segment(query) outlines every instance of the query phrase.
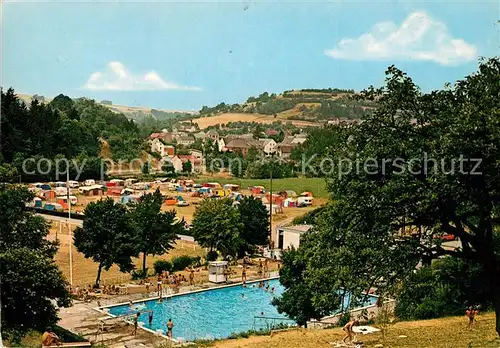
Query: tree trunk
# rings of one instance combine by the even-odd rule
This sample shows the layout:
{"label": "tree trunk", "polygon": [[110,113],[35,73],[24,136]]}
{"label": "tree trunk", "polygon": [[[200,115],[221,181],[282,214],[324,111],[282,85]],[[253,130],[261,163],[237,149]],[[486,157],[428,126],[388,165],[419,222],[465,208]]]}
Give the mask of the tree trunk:
{"label": "tree trunk", "polygon": [[95,284],[95,288],[99,288],[101,273],[102,269],[102,265],[100,262],[98,269],[97,277],[96,280]]}
{"label": "tree trunk", "polygon": [[143,266],[142,264],[143,271],[143,275],[145,275],[146,269],[146,261],[147,253],[145,252],[143,252]]}
{"label": "tree trunk", "polygon": [[[496,298],[494,301],[495,314],[496,318],[496,331],[499,336],[500,336],[500,298]],[[496,295],[496,296],[500,296],[500,295]]]}

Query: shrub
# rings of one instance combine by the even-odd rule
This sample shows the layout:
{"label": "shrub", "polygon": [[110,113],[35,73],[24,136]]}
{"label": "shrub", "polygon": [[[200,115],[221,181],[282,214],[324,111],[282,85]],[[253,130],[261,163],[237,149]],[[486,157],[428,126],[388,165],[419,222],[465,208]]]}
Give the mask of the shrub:
{"label": "shrub", "polygon": [[436,261],[430,266],[422,267],[404,281],[403,285],[398,295],[398,300],[395,310],[395,314],[399,319],[410,320],[426,319],[463,314],[464,308],[470,305],[479,305],[485,309],[492,305],[488,301],[489,281],[484,275],[482,267],[474,263],[466,263],[462,260],[447,257]]}
{"label": "shrub", "polygon": [[158,260],[154,262],[154,268],[155,274],[161,274],[166,271],[171,271],[173,267],[171,262],[166,260]]}
{"label": "shrub", "polygon": [[208,252],[206,257],[207,261],[216,261],[218,256],[218,255],[217,251],[213,250]]}
{"label": "shrub", "polygon": [[131,275],[132,279],[133,280],[137,280],[146,278],[148,275],[148,268],[146,268],[143,272],[142,268],[141,270],[136,270],[132,271]]}
{"label": "shrub", "polygon": [[190,266],[195,262],[195,258],[185,255],[181,255],[183,256],[175,257],[172,261],[172,270],[175,271],[180,271]]}
{"label": "shrub", "polygon": [[346,312],[342,314],[339,319],[339,322],[338,322],[340,326],[345,326],[351,319],[350,312]]}

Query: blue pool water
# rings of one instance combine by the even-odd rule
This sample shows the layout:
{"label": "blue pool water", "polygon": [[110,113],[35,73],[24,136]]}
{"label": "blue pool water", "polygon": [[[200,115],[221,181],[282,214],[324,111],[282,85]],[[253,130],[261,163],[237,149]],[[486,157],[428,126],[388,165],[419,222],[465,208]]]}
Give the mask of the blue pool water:
{"label": "blue pool water", "polygon": [[[160,329],[165,333],[167,321],[171,318],[174,324],[173,335],[175,339],[186,341],[198,339],[206,339],[225,338],[234,333],[263,328],[279,323],[294,324],[288,320],[253,318],[262,314],[266,317],[287,319],[284,315],[278,313],[276,309],[271,303],[272,298],[281,295],[284,290],[278,279],[268,281],[269,289],[276,288],[274,293],[267,292],[262,288],[258,288],[257,283],[247,284],[247,288],[243,288],[241,285],[171,297],[161,303],[157,300],[146,301],[139,305],[138,310],[153,310],[153,323],[149,326],[147,313],[140,314],[139,320],[145,327],[155,331]],[[135,312],[127,305],[109,307],[109,312],[114,315],[122,315]],[[372,297],[369,302],[375,301]]]}

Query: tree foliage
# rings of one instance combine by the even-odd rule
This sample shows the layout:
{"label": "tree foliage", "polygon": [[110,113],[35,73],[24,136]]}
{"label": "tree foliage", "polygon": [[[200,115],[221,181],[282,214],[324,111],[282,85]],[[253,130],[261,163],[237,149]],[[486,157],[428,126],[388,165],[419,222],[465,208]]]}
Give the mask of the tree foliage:
{"label": "tree foliage", "polygon": [[184,230],[185,224],[183,220],[177,220],[175,210],[165,212],[161,212],[161,208],[164,198],[158,189],[153,193],[144,195],[139,202],[130,203],[131,210],[129,214],[133,225],[135,238],[137,242],[137,251],[142,253],[143,257],[143,273],[146,273],[146,258],[148,254],[156,255],[163,254],[172,248],[178,234],[182,234]]}
{"label": "tree foliage", "polygon": [[484,276],[483,268],[478,263],[467,263],[460,259],[447,256],[434,262],[429,266],[423,266],[405,280],[397,294],[398,300],[395,313],[399,318],[408,320],[429,319],[443,316],[462,315],[465,307],[474,306],[479,306],[485,309],[491,307],[491,297],[487,294],[490,290],[487,286],[489,282]]}
{"label": "tree foliage", "polygon": [[57,311],[53,304],[52,299],[56,302],[58,306],[69,306],[71,302],[67,284],[62,274],[53,260],[57,248],[57,244],[46,240],[49,230],[49,226],[44,219],[27,210],[25,205],[33,199],[33,195],[25,189],[2,185],[0,189],[0,207],[2,214],[0,221],[0,228],[2,236],[0,240],[0,266],[1,316],[1,327],[3,336],[18,342],[29,329],[44,330],[47,326],[55,324],[58,320]]}
{"label": "tree foliage", "polygon": [[84,254],[85,258],[90,258],[98,264],[98,270],[95,285],[99,286],[101,273],[102,269],[108,270],[114,264],[118,265],[122,272],[126,272],[131,271],[134,267],[131,258],[138,256],[137,243],[132,225],[130,220],[127,216],[125,207],[120,204],[114,202],[111,198],[89,203],[84,211],[85,217],[82,227],[78,227],[74,233],[74,244],[78,251]]}
{"label": "tree foliage", "polygon": [[[362,291],[374,286],[383,296],[394,293],[397,284],[410,276],[418,263],[429,264],[432,259],[447,256],[461,259],[468,264],[477,263],[484,269],[486,294],[495,306],[497,317],[497,331],[500,332],[500,258],[494,249],[500,192],[499,160],[500,156],[500,83],[500,60],[495,58],[480,63],[479,71],[444,89],[423,94],[408,76],[393,66],[387,70],[386,86],[378,89],[372,88],[362,93],[361,98],[377,101],[377,108],[362,124],[350,127],[347,141],[334,144],[328,153],[336,164],[342,164],[329,179],[328,186],[334,204],[317,219],[317,227],[305,238],[310,241],[303,252],[308,256],[306,279],[307,284],[315,284],[312,299],[314,307],[321,309],[331,306],[332,289],[343,288],[353,293],[355,298],[362,298]],[[444,248],[441,236],[446,233],[458,238],[460,246],[454,250]]]}
{"label": "tree foliage", "polygon": [[[50,172],[45,176],[38,173],[29,174],[24,171],[22,165],[24,160],[32,158],[45,158],[53,161],[57,158],[78,159],[86,158],[90,162],[95,162],[99,157],[102,143],[106,143],[111,147],[113,160],[139,158],[144,145],[138,126],[133,121],[129,121],[123,114],[116,113],[92,100],[82,98],[75,100],[61,94],[48,103],[39,102],[35,97],[28,106],[19,99],[11,87],[5,92],[1,90],[1,123],[2,135],[0,139],[0,161],[15,167],[18,173],[23,175],[23,181],[31,181],[54,180],[54,172]],[[85,164],[82,180],[94,173],[87,173],[87,168]],[[94,178],[100,177],[100,169],[98,173]]]}
{"label": "tree foliage", "polygon": [[242,229],[240,231],[240,236],[244,242],[241,251],[252,251],[255,245],[267,245],[269,238],[269,215],[266,208],[260,200],[256,199],[252,196],[248,196],[241,200],[238,208],[242,225]]}
{"label": "tree foliage", "polygon": [[217,250],[225,256],[235,256],[241,245],[241,239],[240,232],[243,227],[240,218],[238,210],[232,206],[232,201],[227,199],[222,199],[218,200],[212,199],[204,199],[197,208],[193,216],[193,220],[191,229],[193,237],[202,246],[213,250]]}

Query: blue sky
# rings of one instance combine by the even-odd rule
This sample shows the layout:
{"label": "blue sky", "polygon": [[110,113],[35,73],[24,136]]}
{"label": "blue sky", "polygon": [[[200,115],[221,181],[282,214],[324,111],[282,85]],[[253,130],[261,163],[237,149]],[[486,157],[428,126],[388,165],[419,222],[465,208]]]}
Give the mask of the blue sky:
{"label": "blue sky", "polygon": [[382,85],[386,66],[393,64],[405,71],[425,90],[440,88],[447,82],[452,82],[476,70],[479,56],[491,57],[499,54],[499,5],[498,1],[482,2],[420,2],[398,1],[358,2],[258,2],[252,1],[230,2],[28,2],[5,0],[2,11],[2,85],[23,93],[36,93],[51,97],[61,93],[74,97],[84,96],[112,100],[114,104],[145,106],[169,109],[198,109],[203,105],[213,105],[222,101],[229,103],[242,102],[248,97],[265,91],[278,93],[288,89],[338,87],[359,90],[372,84]]}

